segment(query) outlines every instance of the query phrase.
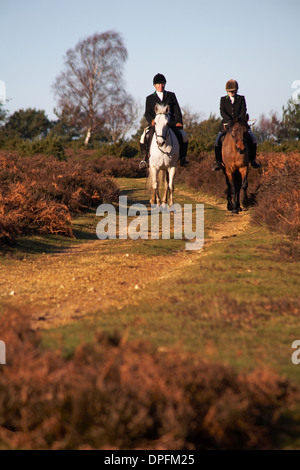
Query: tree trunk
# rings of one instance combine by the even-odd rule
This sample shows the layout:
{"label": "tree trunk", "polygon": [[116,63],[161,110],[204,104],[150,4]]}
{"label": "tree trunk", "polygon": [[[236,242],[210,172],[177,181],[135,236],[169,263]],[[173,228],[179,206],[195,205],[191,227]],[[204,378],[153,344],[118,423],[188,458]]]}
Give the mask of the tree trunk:
{"label": "tree trunk", "polygon": [[87,146],[90,140],[92,132],[92,128],[90,126],[87,131],[86,137],[84,143],[85,146]]}

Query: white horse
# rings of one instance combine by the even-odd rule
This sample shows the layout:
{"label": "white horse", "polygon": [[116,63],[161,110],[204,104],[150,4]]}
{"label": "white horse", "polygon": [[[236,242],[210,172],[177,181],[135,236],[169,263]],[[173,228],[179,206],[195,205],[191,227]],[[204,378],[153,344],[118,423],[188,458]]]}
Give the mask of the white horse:
{"label": "white horse", "polygon": [[[179,143],[175,134],[169,126],[170,115],[169,114],[169,106],[157,105],[155,107],[155,131],[152,140],[149,153],[149,174],[152,193],[150,201],[151,205],[156,203],[159,207],[162,201],[163,204],[167,203],[168,195],[169,193],[169,206],[173,206],[174,178],[179,157]],[[159,173],[163,171],[165,184],[163,197],[161,202],[159,191]]]}

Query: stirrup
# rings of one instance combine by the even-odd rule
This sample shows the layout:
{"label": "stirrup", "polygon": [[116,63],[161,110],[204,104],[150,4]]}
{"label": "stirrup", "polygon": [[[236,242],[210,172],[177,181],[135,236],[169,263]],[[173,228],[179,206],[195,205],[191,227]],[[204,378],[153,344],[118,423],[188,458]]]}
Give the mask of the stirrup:
{"label": "stirrup", "polygon": [[222,169],[222,166],[220,162],[216,161],[215,161],[212,168],[212,171],[218,171]]}
{"label": "stirrup", "polygon": [[180,165],[181,167],[185,167],[189,165],[189,163],[186,159],[182,159],[181,161],[180,159]]}
{"label": "stirrup", "polygon": [[140,170],[148,168],[147,167],[147,162],[144,160],[142,160],[139,164],[139,168]]}

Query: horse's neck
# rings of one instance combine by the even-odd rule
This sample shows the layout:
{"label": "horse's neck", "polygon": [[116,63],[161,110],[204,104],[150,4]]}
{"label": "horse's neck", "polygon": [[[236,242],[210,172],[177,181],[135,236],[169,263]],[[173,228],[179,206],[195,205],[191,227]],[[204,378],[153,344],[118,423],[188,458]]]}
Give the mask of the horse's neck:
{"label": "horse's neck", "polygon": [[172,149],[174,144],[174,140],[176,137],[173,131],[169,128],[167,131],[166,138],[164,145],[160,148],[164,151],[168,153],[171,152]]}
{"label": "horse's neck", "polygon": [[166,144],[164,145],[173,145],[173,135],[174,135],[172,130],[169,127],[166,134]]}

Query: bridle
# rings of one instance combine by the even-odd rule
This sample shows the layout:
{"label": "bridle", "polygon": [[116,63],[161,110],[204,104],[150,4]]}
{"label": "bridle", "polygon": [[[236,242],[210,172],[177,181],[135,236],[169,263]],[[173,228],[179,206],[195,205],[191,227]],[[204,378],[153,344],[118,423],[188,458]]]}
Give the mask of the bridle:
{"label": "bridle", "polygon": [[[233,135],[232,130],[228,130],[229,133],[233,139],[235,143],[236,150],[241,154],[244,154],[246,152],[247,148],[247,139],[245,137],[241,139],[242,138],[238,139]],[[239,142],[243,142],[244,144],[244,149],[239,148],[237,144]]]}
{"label": "bridle", "polygon": [[[161,146],[158,143],[157,139],[160,137],[166,141],[167,136],[170,135],[171,145],[172,148],[173,146],[172,132],[171,134],[170,131],[169,123],[167,123],[165,135],[161,135],[157,134],[156,129],[155,127],[155,132],[156,142],[159,149],[162,153],[170,157],[171,159],[170,153],[167,152],[163,150]],[[157,115],[159,114],[164,115],[168,115],[165,113],[157,113]],[[155,125],[156,127],[156,122]]]}

